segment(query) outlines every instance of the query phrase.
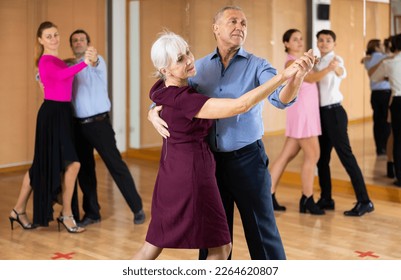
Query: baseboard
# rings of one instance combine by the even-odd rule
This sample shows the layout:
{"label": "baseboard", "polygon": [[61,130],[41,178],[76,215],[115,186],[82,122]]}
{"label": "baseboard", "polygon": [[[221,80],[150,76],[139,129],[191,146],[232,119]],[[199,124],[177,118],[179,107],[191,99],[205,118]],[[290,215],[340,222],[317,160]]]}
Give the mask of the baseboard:
{"label": "baseboard", "polygon": [[[376,199],[401,203],[401,188],[393,186],[386,186],[366,184],[368,191],[369,195],[372,200]],[[349,181],[337,179],[332,179],[333,193],[342,193],[347,194],[354,195],[354,191],[351,182]],[[283,173],[280,181],[294,187],[300,188],[301,183],[301,178],[299,173],[287,171]],[[319,188],[318,179],[316,176],[314,184],[316,193],[319,193]]]}
{"label": "baseboard", "polygon": [[[367,183],[367,189],[372,200],[378,199],[388,201],[401,203],[401,188],[390,186],[372,185]],[[134,149],[130,149],[123,155],[131,158],[155,161],[159,161],[160,159],[161,147],[155,147],[157,148]],[[349,181],[337,179],[332,179],[333,193],[342,193],[352,195],[354,195],[354,191],[351,182]],[[300,174],[296,172],[287,171],[282,174],[281,181],[282,182],[299,189],[301,180]],[[19,165],[21,166],[16,166],[4,168],[0,168],[0,173],[4,173],[27,170],[31,165]],[[319,192],[318,180],[316,176],[314,184],[317,194]],[[96,159],[100,157],[95,154]]]}
{"label": "baseboard", "polygon": [[160,161],[161,147],[155,147],[153,148],[131,149],[129,149],[126,153],[127,156],[131,158],[149,160],[156,161]]}

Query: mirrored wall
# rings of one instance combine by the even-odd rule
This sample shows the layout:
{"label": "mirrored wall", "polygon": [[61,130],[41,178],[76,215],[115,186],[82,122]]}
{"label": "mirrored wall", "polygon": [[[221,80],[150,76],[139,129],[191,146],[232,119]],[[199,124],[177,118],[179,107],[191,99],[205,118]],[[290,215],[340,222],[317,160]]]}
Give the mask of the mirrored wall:
{"label": "mirrored wall", "polygon": [[[347,77],[342,81],[340,89],[344,97],[342,104],[347,113],[349,122],[348,131],[353,152],[363,173],[367,185],[392,186],[394,179],[387,178],[387,159],[385,155],[377,156],[373,133],[373,127],[370,84],[369,77],[362,61],[365,55],[366,48],[369,40],[377,38],[382,41],[390,36],[391,21],[390,10],[390,1],[342,0],[312,0],[309,8],[316,9],[316,5],[328,7],[324,17],[320,16],[316,23],[312,24],[312,31],[308,39],[313,42],[311,46],[316,50],[314,36],[316,32],[322,29],[331,29],[336,33],[337,37],[335,52],[344,59],[345,66],[347,70]],[[284,137],[279,135],[268,135],[264,137],[270,158],[273,162],[280,152],[283,144]],[[332,179],[347,182],[351,181],[334,150],[331,154],[331,169]],[[288,166],[286,170],[295,173],[300,171],[303,156],[301,152]],[[318,18],[317,13],[311,13],[311,17]]]}
{"label": "mirrored wall", "polygon": [[[283,69],[285,55],[281,40],[282,33],[289,28],[298,28],[311,39],[315,34],[309,29],[308,22],[312,13],[306,11],[311,8],[312,0],[252,1],[240,0],[235,1],[213,0],[178,0],[168,1],[148,0],[146,1],[129,1],[138,4],[139,15],[135,18],[139,34],[140,64],[137,74],[141,83],[137,90],[141,97],[130,95],[131,101],[134,100],[140,109],[130,110],[130,121],[133,125],[139,117],[140,121],[137,128],[131,125],[130,148],[139,149],[157,147],[161,145],[160,137],[146,119],[149,102],[146,94],[154,81],[150,75],[153,70],[149,60],[149,50],[152,42],[163,28],[167,28],[184,36],[189,42],[195,57],[200,58],[214,49],[215,43],[211,31],[211,23],[215,12],[224,5],[238,5],[245,11],[249,22],[247,39],[245,48],[259,56],[267,58],[279,71]],[[368,75],[361,61],[365,54],[366,46],[369,40],[375,38],[382,40],[391,34],[391,30],[398,28],[399,20],[396,16],[399,10],[394,9],[401,1],[377,0],[313,0],[314,2],[329,6],[329,26],[337,35],[336,53],[344,59],[348,77],[341,83],[341,90],[344,96],[343,105],[347,112],[349,121],[349,134],[353,151],[363,172],[367,184],[390,186],[393,180],[386,177],[386,156],[376,156],[373,134],[372,111],[370,100],[371,94]],[[272,162],[281,149],[285,124],[285,112],[266,106],[263,114],[266,135],[265,140],[269,156]],[[348,177],[334,150],[331,159],[340,167],[331,169],[333,178],[350,182]],[[299,172],[301,160],[295,160],[287,166],[288,171]],[[167,14],[183,15],[169,18]]]}

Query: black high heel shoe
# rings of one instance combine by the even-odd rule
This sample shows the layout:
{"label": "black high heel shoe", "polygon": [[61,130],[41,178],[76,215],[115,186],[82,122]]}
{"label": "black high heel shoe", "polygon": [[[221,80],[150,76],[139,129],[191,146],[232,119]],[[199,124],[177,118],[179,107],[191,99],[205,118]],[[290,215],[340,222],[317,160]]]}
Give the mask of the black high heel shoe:
{"label": "black high heel shoe", "polygon": [[13,227],[14,221],[18,223],[23,229],[28,230],[37,228],[33,224],[28,222],[29,223],[23,224],[21,221],[19,217],[22,216],[26,215],[26,212],[20,213],[19,213],[14,209],[11,210],[16,214],[16,218],[15,218],[10,215],[9,218],[11,226],[12,231],[13,229]]}
{"label": "black high heel shoe", "polygon": [[[62,224],[66,229],[69,233],[81,233],[85,231],[85,228],[77,226],[76,222],[73,216],[74,215],[68,216],[63,216],[60,212],[60,216],[57,218],[58,226],[58,230],[60,233],[60,224]],[[65,220],[69,220],[68,219],[72,220],[74,225],[73,227],[68,227],[64,222]]]}
{"label": "black high heel shoe", "polygon": [[300,200],[300,213],[306,213],[308,212],[313,215],[324,215],[325,213],[325,211],[324,210],[319,208],[317,204],[314,202],[313,195],[309,196],[311,197],[307,197],[304,195],[303,194]]}
{"label": "black high heel shoe", "polygon": [[286,207],[279,204],[276,199],[275,197],[275,193],[272,193],[272,198],[274,211],[286,211]]}

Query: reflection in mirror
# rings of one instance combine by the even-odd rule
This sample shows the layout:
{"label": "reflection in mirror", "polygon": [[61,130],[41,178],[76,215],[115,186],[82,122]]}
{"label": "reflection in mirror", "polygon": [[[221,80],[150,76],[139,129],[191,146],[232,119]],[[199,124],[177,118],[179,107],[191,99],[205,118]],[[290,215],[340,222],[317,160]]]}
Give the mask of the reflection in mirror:
{"label": "reflection in mirror", "polygon": [[[386,99],[390,94],[388,91],[389,83],[371,84],[368,73],[364,66],[364,85],[363,89],[364,93],[365,103],[364,141],[363,142],[364,147],[363,162],[364,173],[367,184],[389,186],[393,186],[394,179],[389,176],[392,170],[391,161],[392,163],[392,150],[391,141],[392,137],[388,138],[390,142],[386,141],[388,133],[391,129],[386,121],[386,114],[381,112],[386,111]],[[364,50],[368,52],[368,45],[373,39],[377,39],[382,43],[390,36],[391,22],[390,12],[391,8],[389,1],[365,1],[365,15]],[[372,61],[366,61],[365,66],[374,63],[373,60],[377,60],[378,56],[381,56],[380,52],[383,45],[381,45],[373,54]],[[383,119],[380,123],[380,114]],[[364,54],[369,57],[372,54]],[[382,101],[382,106],[379,105]]]}
{"label": "reflection in mirror", "polygon": [[[331,28],[336,31],[338,38],[336,48],[336,53],[343,57],[347,71],[347,76],[342,82],[340,89],[344,97],[343,106],[347,112],[349,121],[348,130],[352,149],[355,156],[362,171],[366,184],[371,185],[377,185],[392,186],[393,179],[387,178],[386,173],[387,165],[387,159],[385,155],[377,156],[373,132],[373,113],[371,101],[371,91],[369,77],[365,68],[361,61],[365,55],[367,44],[370,39],[377,38],[381,41],[389,36],[389,13],[390,6],[388,1],[358,1],[336,0],[331,2],[332,14],[337,15],[341,14],[341,17],[333,17]],[[335,152],[332,152],[332,158],[333,166],[338,166],[339,170],[332,170],[332,178],[343,180],[350,182],[349,176],[345,171],[340,162]]]}
{"label": "reflection in mirror", "polygon": [[[337,33],[337,44],[334,51],[344,59],[347,72],[347,76],[342,82],[340,89],[344,97],[343,106],[347,112],[349,121],[348,130],[352,149],[362,171],[367,185],[376,185],[391,186],[394,180],[387,177],[387,156],[377,156],[373,134],[373,126],[370,83],[367,72],[361,61],[365,54],[367,44],[370,39],[377,38],[381,41],[389,36],[390,24],[390,5],[388,1],[330,0],[330,15],[341,15],[337,17],[330,16],[330,28]],[[271,161],[275,160],[280,152],[285,137],[281,135],[268,135],[264,137],[266,149]],[[350,180],[335,151],[331,152],[331,174],[333,180],[339,180],[349,184]],[[299,174],[303,156],[301,152],[287,167],[286,171]]]}

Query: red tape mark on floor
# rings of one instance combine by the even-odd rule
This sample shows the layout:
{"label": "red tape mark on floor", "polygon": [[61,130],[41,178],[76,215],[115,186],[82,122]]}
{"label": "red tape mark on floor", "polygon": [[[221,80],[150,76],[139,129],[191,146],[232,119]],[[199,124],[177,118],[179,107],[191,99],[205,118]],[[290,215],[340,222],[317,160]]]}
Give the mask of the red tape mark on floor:
{"label": "red tape mark on floor", "polygon": [[355,253],[359,254],[359,257],[363,258],[364,257],[368,257],[379,258],[379,256],[373,254],[375,253],[371,251],[363,252],[359,251],[355,251]]}
{"label": "red tape mark on floor", "polygon": [[76,253],[73,252],[65,254],[57,252],[56,252],[52,258],[53,259],[62,259],[60,258],[68,259],[72,259],[73,257],[72,255]]}

